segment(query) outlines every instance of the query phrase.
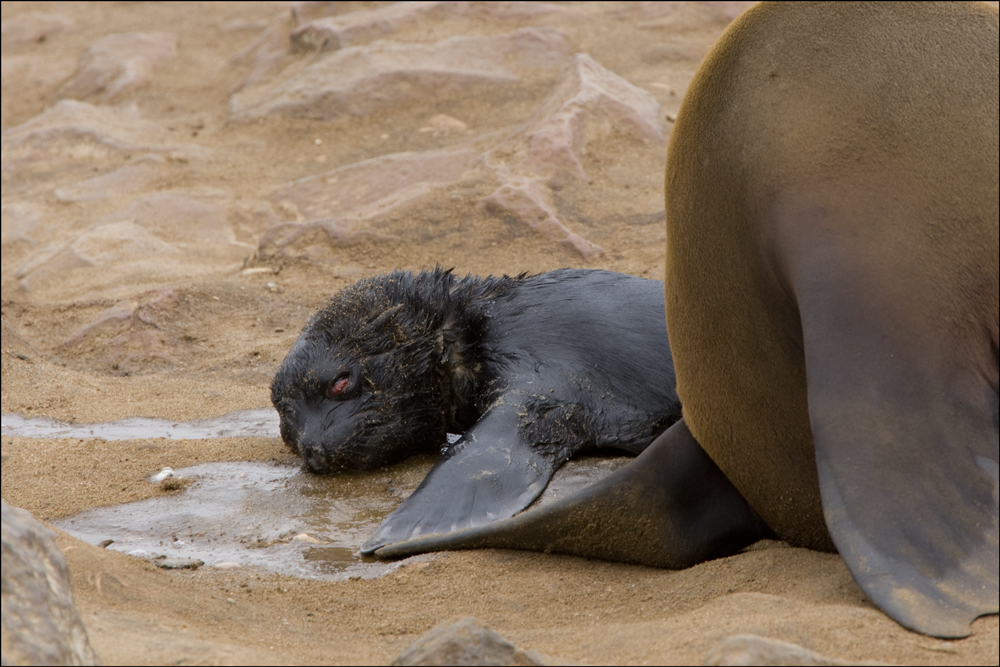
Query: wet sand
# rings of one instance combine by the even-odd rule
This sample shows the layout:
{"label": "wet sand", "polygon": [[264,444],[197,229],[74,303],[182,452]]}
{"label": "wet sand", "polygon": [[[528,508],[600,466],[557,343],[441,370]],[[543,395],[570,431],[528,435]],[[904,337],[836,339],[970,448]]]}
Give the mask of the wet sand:
{"label": "wet sand", "polygon": [[[343,3],[281,3],[4,3],[2,94],[2,412],[83,423],[142,417],[183,421],[269,406],[269,380],[307,319],[334,291],[368,274],[443,266],[480,275],[545,271],[565,266],[609,269],[656,279],[664,274],[662,170],[673,117],[702,56],[744,3],[423,4]],[[833,658],[904,664],[997,664],[998,617],[978,619],[969,639],[945,642],[907,632],[877,610],[857,588],[839,557],[764,542],[736,556],[675,572],[559,556],[491,550],[447,553],[405,564],[380,579],[314,579],[251,567],[166,571],[141,558],[93,546],[60,532],[79,607],[99,659],[108,664],[387,663],[421,634],[442,622],[473,615],[520,647],[581,664],[699,663],[716,640],[745,632],[799,644]],[[2,496],[45,521],[62,521],[89,509],[185,494],[148,481],[159,470],[225,462],[293,466],[297,462],[277,438],[237,437],[196,440],[3,437]],[[359,495],[417,468],[375,473]],[[341,492],[362,481],[323,481]]]}

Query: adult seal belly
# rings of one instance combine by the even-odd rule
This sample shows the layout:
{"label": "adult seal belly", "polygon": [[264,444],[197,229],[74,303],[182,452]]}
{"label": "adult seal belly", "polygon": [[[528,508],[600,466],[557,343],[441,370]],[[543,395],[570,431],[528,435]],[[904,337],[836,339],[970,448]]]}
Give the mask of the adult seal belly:
{"label": "adult seal belly", "polygon": [[[460,546],[503,546],[553,550],[670,567],[712,551],[692,528],[751,511],[729,495],[726,479],[779,537],[794,545],[839,551],[858,584],[879,607],[907,628],[939,637],[966,637],[976,616],[998,612],[998,376],[998,265],[998,144],[998,9],[980,3],[761,3],[737,18],[709,53],[687,92],[670,141],[666,175],[667,258],[666,311],[684,417],[630,464],[573,497],[490,526],[383,548],[380,556]],[[704,495],[728,497],[729,506],[705,501]]]}
{"label": "adult seal belly", "polygon": [[[539,496],[559,465],[584,449],[614,448],[637,454],[681,416],[664,318],[662,283],[605,271],[565,269],[530,277],[460,278],[441,270],[416,274],[401,272],[366,279],[341,291],[311,319],[283,362],[272,383],[272,401],[280,416],[281,436],[315,474],[374,469],[419,453],[444,453],[417,490],[390,515],[361,551],[369,553],[387,544],[423,535],[458,530],[513,516]],[[463,434],[457,442],[446,445],[448,432]]]}

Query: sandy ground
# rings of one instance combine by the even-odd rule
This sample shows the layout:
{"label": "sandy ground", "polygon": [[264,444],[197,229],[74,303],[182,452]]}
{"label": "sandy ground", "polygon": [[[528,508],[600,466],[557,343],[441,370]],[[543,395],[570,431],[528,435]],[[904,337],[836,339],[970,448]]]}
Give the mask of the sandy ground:
{"label": "sandy ground", "polygon": [[[2,412],[88,422],[143,416],[182,420],[268,405],[268,381],[309,315],[339,288],[367,274],[440,265],[478,274],[536,272],[567,266],[603,268],[654,278],[663,274],[662,167],[673,116],[701,57],[744,3],[428,3],[400,8],[381,3],[3,3]],[[107,664],[387,663],[419,635],[442,622],[473,615],[521,647],[584,664],[698,663],[717,639],[746,632],[796,643],[834,658],[905,664],[998,664],[998,617],[977,620],[971,638],[946,642],[909,633],[868,603],[838,557],[764,542],[739,555],[677,572],[529,553],[490,551],[445,554],[374,580],[319,582],[241,569],[174,572],[61,535],[79,606],[96,652]],[[278,440],[263,438],[117,441],[2,438],[2,496],[46,521],[166,492],[146,481],[158,469],[215,461],[287,461],[290,456]]]}

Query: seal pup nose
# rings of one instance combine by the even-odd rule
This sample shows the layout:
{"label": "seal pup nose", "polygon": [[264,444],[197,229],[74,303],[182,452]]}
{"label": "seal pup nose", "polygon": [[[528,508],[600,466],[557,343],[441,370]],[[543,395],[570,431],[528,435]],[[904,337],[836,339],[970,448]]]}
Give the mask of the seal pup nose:
{"label": "seal pup nose", "polygon": [[299,447],[301,456],[308,470],[315,474],[324,474],[330,471],[330,464],[325,451],[322,445],[312,444],[302,444],[301,442]]}

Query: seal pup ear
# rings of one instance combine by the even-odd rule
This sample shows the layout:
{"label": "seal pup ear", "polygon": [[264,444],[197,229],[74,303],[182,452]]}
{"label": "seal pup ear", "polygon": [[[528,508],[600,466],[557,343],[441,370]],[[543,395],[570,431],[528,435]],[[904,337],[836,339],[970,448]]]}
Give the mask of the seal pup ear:
{"label": "seal pup ear", "polygon": [[379,558],[395,558],[431,551],[493,547],[551,552],[668,568],[684,568],[705,560],[729,555],[758,540],[775,536],[698,444],[682,420],[675,423],[634,460],[607,477],[550,505],[528,510],[512,518],[452,532],[441,531],[383,545],[374,540],[365,546]]}
{"label": "seal pup ear", "polygon": [[402,308],[404,304],[398,304],[389,308],[388,308],[381,313],[373,317],[366,322],[363,327],[366,330],[373,331],[377,331],[385,327],[388,323]]}
{"label": "seal pup ear", "polygon": [[[824,514],[831,537],[857,583],[879,607],[903,626],[924,634],[946,638],[966,637],[975,617],[998,612],[998,499],[998,359],[991,329],[996,326],[996,281],[992,290],[955,290],[947,300],[932,297],[941,288],[931,276],[949,276],[947,269],[928,271],[925,264],[936,259],[896,260],[900,253],[874,260],[828,230],[847,227],[803,220],[795,234],[800,242],[788,273],[800,310],[807,381],[808,406]],[[914,295],[932,295],[916,306]]]}

